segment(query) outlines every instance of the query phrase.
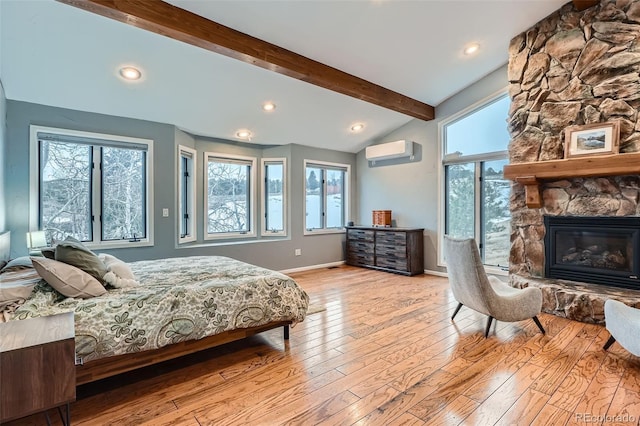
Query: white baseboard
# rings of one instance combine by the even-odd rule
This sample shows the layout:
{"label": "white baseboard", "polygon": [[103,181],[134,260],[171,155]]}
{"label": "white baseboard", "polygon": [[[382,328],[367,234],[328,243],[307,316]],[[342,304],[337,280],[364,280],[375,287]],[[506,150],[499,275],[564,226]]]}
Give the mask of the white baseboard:
{"label": "white baseboard", "polygon": [[431,275],[448,278],[448,274],[444,272],[435,271],[433,270],[428,270],[426,269],[424,270],[425,274]]}
{"label": "white baseboard", "polygon": [[333,262],[323,264],[319,264],[307,266],[296,268],[289,269],[278,271],[284,274],[307,271],[310,270],[327,268],[332,267],[336,267],[345,264],[345,261],[339,261]]}
{"label": "white baseboard", "polygon": [[[307,271],[310,270],[327,268],[340,266],[345,264],[345,261],[336,261],[338,262],[333,262],[322,264],[311,265],[302,267],[283,270],[279,271],[284,274]],[[426,275],[431,275],[448,278],[448,275],[446,272],[442,272],[438,271],[425,269],[424,271]]]}

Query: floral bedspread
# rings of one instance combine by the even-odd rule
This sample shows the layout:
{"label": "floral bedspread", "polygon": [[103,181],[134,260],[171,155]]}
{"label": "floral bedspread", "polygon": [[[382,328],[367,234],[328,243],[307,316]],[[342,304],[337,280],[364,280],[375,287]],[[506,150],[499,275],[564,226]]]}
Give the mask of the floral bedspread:
{"label": "floral bedspread", "polygon": [[39,283],[31,297],[15,311],[14,319],[23,319],[70,311],[75,313],[76,353],[84,361],[128,353],[154,349],[180,341],[198,339],[233,329],[257,326],[276,321],[290,321],[294,324],[304,320],[309,299],[306,293],[290,278],[283,274],[225,257],[211,256],[186,257],[134,262],[129,264],[141,285],[133,288],[110,289],[105,295],[88,299],[65,298],[43,281]]}

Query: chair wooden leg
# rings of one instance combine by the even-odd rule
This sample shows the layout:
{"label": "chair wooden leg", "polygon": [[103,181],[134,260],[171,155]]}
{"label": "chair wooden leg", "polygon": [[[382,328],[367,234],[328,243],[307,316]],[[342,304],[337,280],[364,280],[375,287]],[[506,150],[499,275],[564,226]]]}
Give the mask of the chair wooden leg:
{"label": "chair wooden leg", "polygon": [[546,333],[542,325],[537,317],[538,316],[535,316],[531,318],[533,319],[533,320],[538,327],[542,333],[542,334],[546,334]]}
{"label": "chair wooden leg", "polygon": [[463,305],[462,303],[459,303],[453,314],[451,318],[451,320],[453,320]]}
{"label": "chair wooden leg", "polygon": [[612,336],[610,336],[610,337],[603,347],[603,350],[608,350],[608,348],[617,340]]}
{"label": "chair wooden leg", "polygon": [[488,319],[485,334],[485,338],[487,338],[489,333],[492,322],[494,318],[491,316],[488,317]]}

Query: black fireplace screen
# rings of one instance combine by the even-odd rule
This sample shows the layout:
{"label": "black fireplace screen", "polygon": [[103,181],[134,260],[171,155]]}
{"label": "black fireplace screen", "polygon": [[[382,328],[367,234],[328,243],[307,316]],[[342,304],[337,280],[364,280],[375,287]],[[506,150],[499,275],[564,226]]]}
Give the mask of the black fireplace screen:
{"label": "black fireplace screen", "polygon": [[640,218],[634,217],[569,217],[545,216],[546,235],[545,240],[545,275],[549,278],[558,278],[576,281],[640,289],[639,271],[640,241]]}
{"label": "black fireplace screen", "polygon": [[595,268],[632,272],[633,260],[632,253],[632,234],[614,235],[609,233],[582,231],[557,231],[555,235],[556,256],[554,264],[563,265],[574,265]]}

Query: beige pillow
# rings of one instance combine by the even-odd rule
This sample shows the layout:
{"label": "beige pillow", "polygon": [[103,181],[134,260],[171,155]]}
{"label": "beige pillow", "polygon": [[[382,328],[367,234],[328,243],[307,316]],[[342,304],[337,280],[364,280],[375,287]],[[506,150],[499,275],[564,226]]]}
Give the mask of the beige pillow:
{"label": "beige pillow", "polygon": [[65,240],[57,244],[55,251],[55,260],[63,262],[76,267],[96,278],[99,282],[104,283],[103,277],[108,271],[106,265],[90,250],[84,246],[81,242],[76,239],[68,236]]}
{"label": "beige pillow", "polygon": [[45,258],[41,258],[31,257],[33,265],[43,279],[52,287],[65,296],[77,298],[88,298],[102,295],[107,292],[100,282],[90,275],[80,269],[62,262]]}

